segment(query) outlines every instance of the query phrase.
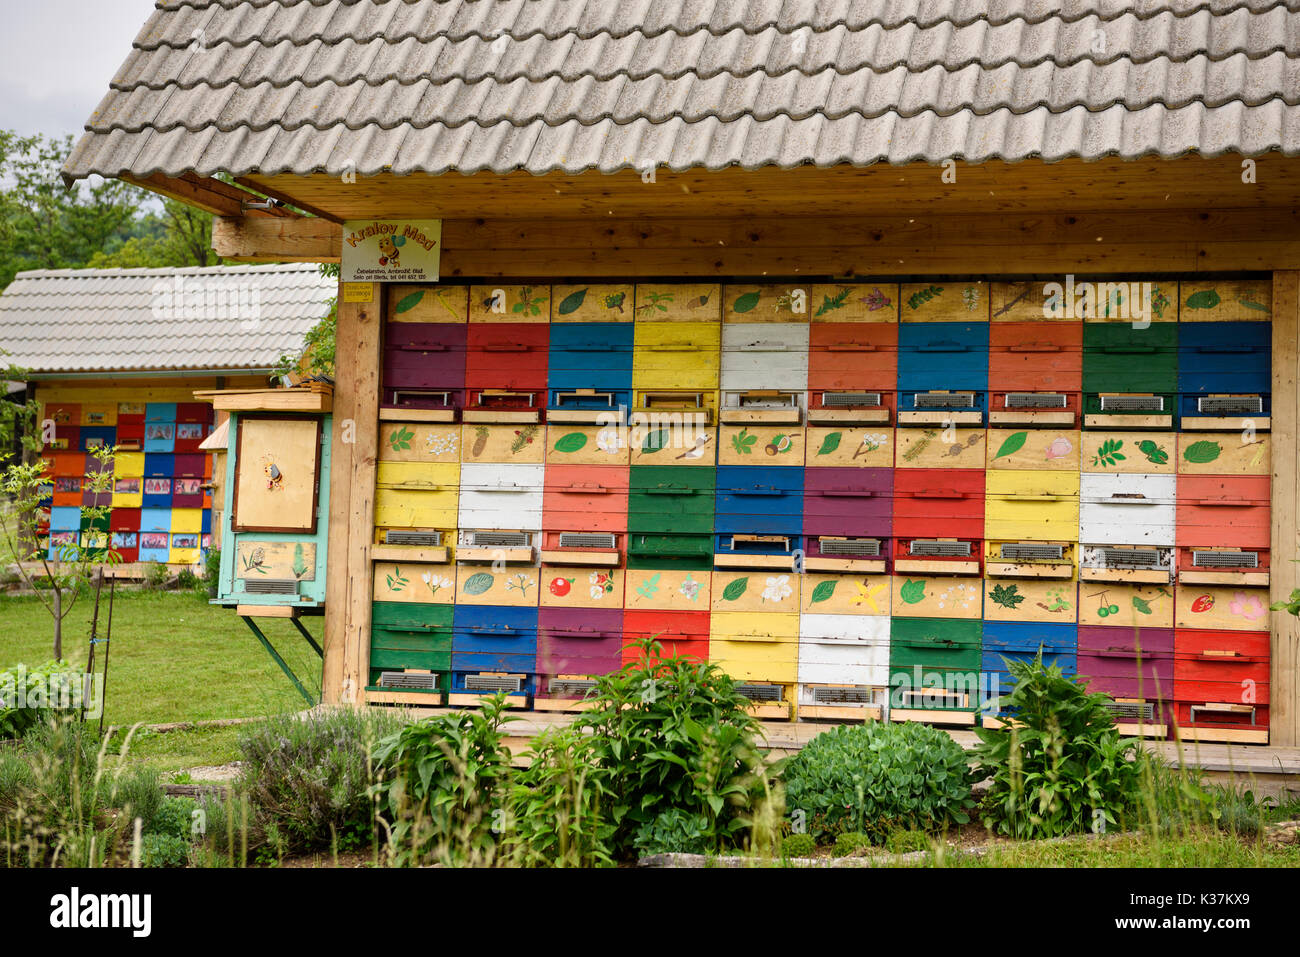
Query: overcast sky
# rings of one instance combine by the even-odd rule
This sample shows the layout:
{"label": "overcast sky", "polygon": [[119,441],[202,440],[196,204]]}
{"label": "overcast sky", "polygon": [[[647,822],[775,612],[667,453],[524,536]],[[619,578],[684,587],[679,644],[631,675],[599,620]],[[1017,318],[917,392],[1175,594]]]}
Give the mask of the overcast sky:
{"label": "overcast sky", "polygon": [[133,40],[153,10],[153,0],[0,0],[4,23],[0,31],[0,129],[12,129],[21,133],[78,134],[107,90],[109,82],[129,53]]}

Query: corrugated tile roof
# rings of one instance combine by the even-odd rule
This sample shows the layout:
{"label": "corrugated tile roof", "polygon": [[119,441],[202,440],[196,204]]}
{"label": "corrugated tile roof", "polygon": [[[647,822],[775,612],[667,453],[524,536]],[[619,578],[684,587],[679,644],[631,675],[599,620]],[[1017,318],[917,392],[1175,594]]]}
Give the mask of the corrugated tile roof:
{"label": "corrugated tile roof", "polygon": [[67,166],[68,174],[290,173],[531,172],[705,167],[1043,158],[1241,153],[1300,153],[1300,0],[1090,0],[713,0],[159,0]]}
{"label": "corrugated tile roof", "polygon": [[7,353],[3,360],[34,373],[272,369],[282,354],[299,354],[305,333],[326,314],[337,283],[320,275],[316,265],[281,265],[151,269],[45,270],[19,273],[0,296],[0,349]]}

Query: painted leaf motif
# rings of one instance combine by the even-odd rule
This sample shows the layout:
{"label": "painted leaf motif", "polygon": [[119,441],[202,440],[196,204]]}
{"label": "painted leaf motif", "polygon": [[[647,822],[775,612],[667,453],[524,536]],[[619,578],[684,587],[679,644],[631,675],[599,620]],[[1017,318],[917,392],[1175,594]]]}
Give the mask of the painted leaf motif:
{"label": "painted leaf motif", "polygon": [[1020,594],[1016,584],[1008,585],[995,585],[989,596],[992,601],[1004,608],[1014,611],[1020,603],[1025,600],[1025,596]]}
{"label": "painted leaf motif", "polygon": [[402,426],[390,434],[389,440],[391,448],[395,451],[409,450],[411,441],[414,437],[414,433]]}
{"label": "painted leaf motif", "polygon": [[1168,453],[1153,441],[1148,439],[1138,443],[1138,447],[1152,464],[1163,465],[1168,461]]}
{"label": "painted leaf motif", "polygon": [[558,315],[568,315],[578,310],[583,304],[588,290],[584,288],[571,293],[560,302],[557,311]]}
{"label": "painted leaf motif", "polygon": [[925,596],[925,584],[924,580],[913,581],[909,579],[904,582],[900,589],[900,597],[905,603],[912,604],[917,604],[924,600]]}
{"label": "painted leaf motif", "polygon": [[816,454],[820,456],[830,454],[837,450],[842,440],[843,433],[838,431],[829,433],[825,436],[821,445]]}
{"label": "painted leaf motif", "polygon": [[425,290],[419,290],[406,296],[399,301],[395,308],[395,314],[401,314],[409,311],[419,304],[422,300],[425,294]]}
{"label": "painted leaf motif", "polygon": [[562,453],[574,453],[580,450],[586,446],[588,439],[584,433],[580,432],[571,432],[560,437],[555,444],[555,451]]}
{"label": "painted leaf motif", "polygon": [[1239,299],[1238,302],[1243,307],[1262,312],[1271,312],[1271,307],[1249,300],[1243,299]]}
{"label": "painted leaf motif", "polygon": [[836,580],[826,580],[819,583],[814,589],[810,601],[811,605],[829,600],[832,596],[838,583]]}
{"label": "painted leaf motif", "polygon": [[643,441],[641,450],[643,454],[652,454],[660,451],[667,446],[669,439],[669,430],[665,429],[659,429],[647,433]]}
{"label": "painted leaf motif", "polygon": [[1184,450],[1183,456],[1186,461],[1197,464],[1204,464],[1212,462],[1218,459],[1222,451],[1222,447],[1215,441],[1203,440],[1193,443]]}
{"label": "painted leaf motif", "polygon": [[466,594],[473,596],[481,595],[487,592],[494,585],[494,576],[489,573],[484,572],[474,574],[467,579],[462,589]]}
{"label": "painted leaf motif", "polygon": [[738,297],[733,305],[733,310],[737,313],[746,313],[753,310],[758,304],[761,296],[760,291],[754,291],[743,294]]}
{"label": "painted leaf motif", "polygon": [[727,601],[736,601],[746,592],[748,584],[748,577],[743,577],[735,580],[728,584],[723,592],[723,599]]}
{"label": "painted leaf motif", "polygon": [[1014,432],[1006,438],[997,451],[994,457],[995,459],[1012,455],[1018,451],[1024,446],[1028,436],[1028,431]]}
{"label": "painted leaf motif", "polygon": [[1134,609],[1141,614],[1148,615],[1152,614],[1152,609],[1149,603],[1141,597],[1134,595],[1131,600]]}
{"label": "painted leaf motif", "polygon": [[1210,289],[1194,293],[1188,297],[1185,304],[1188,308],[1195,309],[1208,309],[1213,308],[1219,304],[1221,300],[1217,291]]}

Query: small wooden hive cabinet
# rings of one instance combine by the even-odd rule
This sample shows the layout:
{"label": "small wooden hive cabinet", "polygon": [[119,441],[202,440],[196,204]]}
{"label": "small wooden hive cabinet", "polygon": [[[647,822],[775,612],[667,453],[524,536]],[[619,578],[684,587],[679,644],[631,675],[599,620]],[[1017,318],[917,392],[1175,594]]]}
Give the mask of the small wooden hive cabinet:
{"label": "small wooden hive cabinet", "polygon": [[[218,601],[249,617],[321,613],[325,600],[332,414],[332,391],[327,387],[208,393],[216,409],[230,413],[230,453],[227,457],[226,496]],[[140,531],[142,550],[150,535],[150,509],[145,509]],[[179,513],[172,512],[173,528]]]}

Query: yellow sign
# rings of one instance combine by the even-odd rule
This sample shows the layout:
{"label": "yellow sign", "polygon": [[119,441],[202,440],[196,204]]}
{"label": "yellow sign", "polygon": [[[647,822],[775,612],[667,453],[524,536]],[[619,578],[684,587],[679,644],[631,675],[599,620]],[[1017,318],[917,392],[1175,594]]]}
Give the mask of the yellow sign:
{"label": "yellow sign", "polygon": [[441,241],[441,220],[425,220],[388,219],[344,222],[340,281],[345,283],[354,282],[416,283],[439,281]]}
{"label": "yellow sign", "polygon": [[373,287],[371,283],[350,283],[343,284],[343,299],[345,303],[368,304],[373,303]]}

